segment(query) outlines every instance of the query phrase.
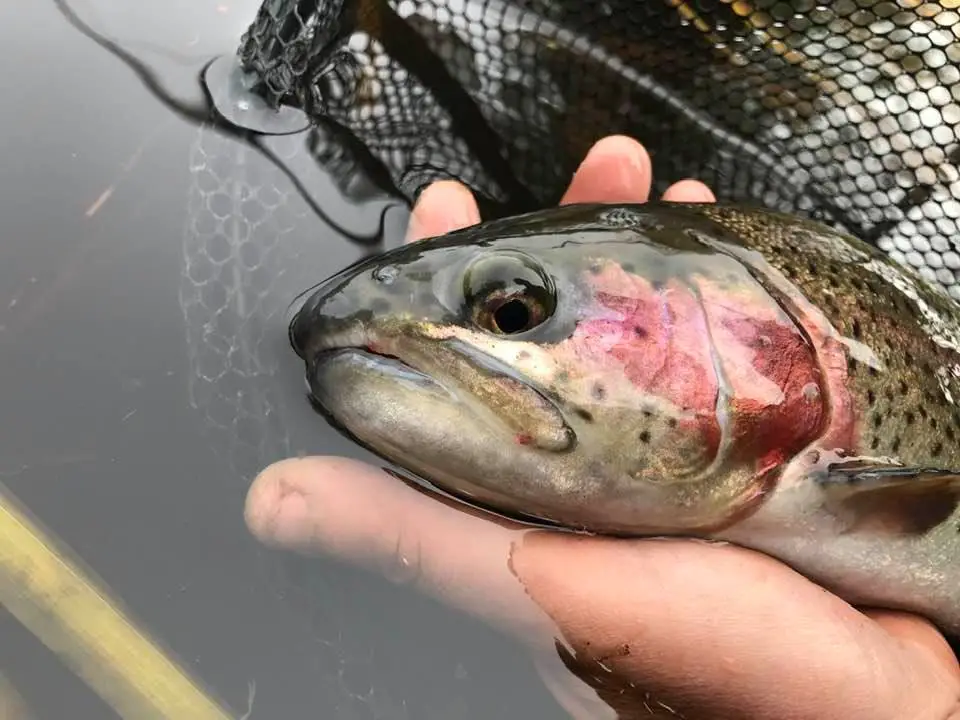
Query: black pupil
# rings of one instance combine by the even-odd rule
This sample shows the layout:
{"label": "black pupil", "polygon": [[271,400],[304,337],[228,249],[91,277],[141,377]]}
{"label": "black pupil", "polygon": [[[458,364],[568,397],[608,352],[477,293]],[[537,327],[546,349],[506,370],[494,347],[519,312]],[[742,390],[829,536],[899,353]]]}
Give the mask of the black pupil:
{"label": "black pupil", "polygon": [[530,313],[525,303],[517,299],[511,299],[499,306],[493,313],[493,318],[500,331],[506,334],[512,334],[523,331],[528,325],[530,321]]}

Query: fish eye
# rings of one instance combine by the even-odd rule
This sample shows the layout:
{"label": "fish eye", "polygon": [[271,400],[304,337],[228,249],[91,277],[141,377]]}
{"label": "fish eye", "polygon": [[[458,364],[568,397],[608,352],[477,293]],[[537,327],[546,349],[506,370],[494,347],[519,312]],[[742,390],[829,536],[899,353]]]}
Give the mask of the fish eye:
{"label": "fish eye", "polygon": [[473,322],[485,331],[500,335],[512,335],[528,331],[538,326],[551,317],[556,307],[556,291],[550,276],[532,259],[519,253],[504,253],[480,258],[469,267],[463,277],[463,292],[467,310]]}

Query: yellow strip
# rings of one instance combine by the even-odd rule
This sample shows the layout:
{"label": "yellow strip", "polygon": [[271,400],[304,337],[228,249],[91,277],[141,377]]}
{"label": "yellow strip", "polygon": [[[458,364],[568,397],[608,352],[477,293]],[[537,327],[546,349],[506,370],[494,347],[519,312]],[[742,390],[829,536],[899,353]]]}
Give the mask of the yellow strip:
{"label": "yellow strip", "polygon": [[118,603],[111,603],[104,590],[87,578],[78,563],[69,561],[48,535],[17,503],[6,488],[0,485],[0,602],[22,623],[76,673],[123,718],[139,720],[227,720],[231,716],[210,697],[124,614]]}

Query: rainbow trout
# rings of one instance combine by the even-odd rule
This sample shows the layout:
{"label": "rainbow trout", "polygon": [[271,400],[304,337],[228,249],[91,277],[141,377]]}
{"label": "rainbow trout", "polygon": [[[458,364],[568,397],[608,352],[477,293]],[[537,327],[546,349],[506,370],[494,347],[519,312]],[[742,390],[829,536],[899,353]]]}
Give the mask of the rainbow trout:
{"label": "rainbow trout", "polygon": [[912,610],[931,619],[950,635],[960,635],[960,310],[948,296],[870,246],[815,222],[758,209],[719,204],[574,205],[493,221],[396,249],[353,265],[322,284],[300,308],[290,326],[291,342],[306,364],[310,395],[334,425],[364,447],[455,496],[503,514],[587,532],[627,536],[690,536],[727,541],[772,555],[856,605]]}

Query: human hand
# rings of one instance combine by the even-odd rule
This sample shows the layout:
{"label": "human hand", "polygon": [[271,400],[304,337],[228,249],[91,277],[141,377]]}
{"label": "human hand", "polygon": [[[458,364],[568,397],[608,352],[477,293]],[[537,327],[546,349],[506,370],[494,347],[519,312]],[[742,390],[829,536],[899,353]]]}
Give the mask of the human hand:
{"label": "human hand", "polygon": [[[960,720],[960,667],[943,638],[926,620],[899,612],[858,610],[770,557],[735,546],[682,539],[612,539],[530,528],[476,511],[402,482],[376,468],[345,459],[317,457],[280,461],[257,477],[247,497],[246,518],[251,531],[264,543],[305,553],[323,553],[393,575],[391,563],[415,570],[417,587],[517,637],[530,649],[545,681],[559,702],[576,718],[686,718],[690,720],[928,720]],[[610,136],[594,146],[572,180],[563,202],[644,202],[649,197],[652,170],[646,151],[631,139]],[[480,221],[478,207],[466,187],[443,181],[425,190],[411,216],[409,240],[445,233]],[[672,185],[663,198],[674,201],[712,201],[712,193],[699,182],[686,181]]]}

